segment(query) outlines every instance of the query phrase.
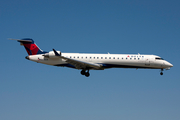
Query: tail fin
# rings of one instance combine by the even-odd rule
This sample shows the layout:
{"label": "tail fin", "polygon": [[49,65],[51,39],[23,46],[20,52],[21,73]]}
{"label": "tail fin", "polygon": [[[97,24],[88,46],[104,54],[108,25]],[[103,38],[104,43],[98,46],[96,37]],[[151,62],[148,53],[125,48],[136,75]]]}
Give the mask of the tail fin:
{"label": "tail fin", "polygon": [[28,54],[30,55],[43,54],[47,52],[43,52],[34,42],[33,39],[27,38],[23,38],[25,39],[10,39],[12,40],[16,40],[21,43],[21,46],[22,44],[25,48]]}

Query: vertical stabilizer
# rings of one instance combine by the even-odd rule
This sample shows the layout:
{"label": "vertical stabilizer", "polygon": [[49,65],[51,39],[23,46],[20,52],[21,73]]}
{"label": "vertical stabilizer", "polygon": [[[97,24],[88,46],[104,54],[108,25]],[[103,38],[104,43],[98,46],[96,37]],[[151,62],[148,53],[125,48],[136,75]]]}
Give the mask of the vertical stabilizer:
{"label": "vertical stabilizer", "polygon": [[16,40],[21,43],[21,46],[22,44],[25,48],[28,54],[30,55],[43,54],[47,52],[43,52],[34,42],[33,39],[27,38],[23,38],[25,39],[10,39],[12,40]]}

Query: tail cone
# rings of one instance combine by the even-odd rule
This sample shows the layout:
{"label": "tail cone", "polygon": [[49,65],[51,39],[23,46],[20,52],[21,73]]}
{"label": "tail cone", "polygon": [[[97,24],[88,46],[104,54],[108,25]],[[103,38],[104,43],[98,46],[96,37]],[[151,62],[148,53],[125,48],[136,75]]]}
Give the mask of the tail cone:
{"label": "tail cone", "polygon": [[24,57],[28,60],[29,60],[29,56]]}

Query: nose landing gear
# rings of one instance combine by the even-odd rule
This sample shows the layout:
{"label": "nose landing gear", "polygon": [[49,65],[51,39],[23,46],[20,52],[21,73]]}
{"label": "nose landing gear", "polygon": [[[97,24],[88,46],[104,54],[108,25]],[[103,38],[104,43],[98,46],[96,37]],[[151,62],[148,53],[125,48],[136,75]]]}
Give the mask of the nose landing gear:
{"label": "nose landing gear", "polygon": [[160,75],[163,75],[163,72],[161,72]]}
{"label": "nose landing gear", "polygon": [[160,75],[163,75],[163,71],[162,73],[163,69],[161,69]]}
{"label": "nose landing gear", "polygon": [[81,74],[86,76],[87,77],[91,76],[90,75],[89,71],[88,69],[86,73],[86,70],[82,70],[81,73]]}

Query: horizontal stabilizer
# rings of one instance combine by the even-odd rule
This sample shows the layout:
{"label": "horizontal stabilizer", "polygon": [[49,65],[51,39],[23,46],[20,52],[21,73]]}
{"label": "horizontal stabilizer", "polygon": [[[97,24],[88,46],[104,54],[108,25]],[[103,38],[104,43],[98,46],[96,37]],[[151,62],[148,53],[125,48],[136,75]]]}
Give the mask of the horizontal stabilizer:
{"label": "horizontal stabilizer", "polygon": [[29,43],[34,42],[33,40],[29,38],[21,39],[15,39],[9,38],[9,40],[15,40],[19,42],[31,42]]}

